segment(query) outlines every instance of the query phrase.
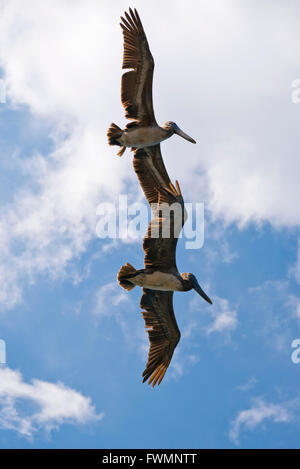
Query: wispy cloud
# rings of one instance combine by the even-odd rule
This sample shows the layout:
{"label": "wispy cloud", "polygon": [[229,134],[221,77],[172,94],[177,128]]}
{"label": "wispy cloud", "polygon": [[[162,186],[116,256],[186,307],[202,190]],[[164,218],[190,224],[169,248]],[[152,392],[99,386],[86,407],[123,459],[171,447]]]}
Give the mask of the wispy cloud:
{"label": "wispy cloud", "polygon": [[100,320],[110,317],[122,331],[123,337],[129,349],[133,350],[139,357],[145,363],[148,353],[149,343],[143,320],[140,314],[141,309],[138,301],[135,303],[131,298],[128,293],[123,290],[116,282],[111,282],[98,288],[95,294],[94,306],[93,311],[96,318]]}
{"label": "wispy cloud", "polygon": [[176,349],[170,365],[170,369],[168,374],[166,378],[166,382],[169,379],[173,379],[178,380],[186,374],[190,372],[191,368],[195,366],[200,361],[200,357],[194,353],[192,353],[185,347],[184,343],[181,343],[180,347]]}
{"label": "wispy cloud", "polygon": [[290,309],[291,313],[291,317],[293,317],[297,319],[299,325],[300,323],[300,297],[292,294],[291,293],[288,297],[287,303]]}
{"label": "wispy cloud", "polygon": [[[25,9],[20,9],[20,0],[3,2],[0,23],[1,62],[7,85],[7,103],[20,112],[25,104],[35,118],[47,121],[54,147],[50,154],[33,155],[26,167],[37,190],[25,185],[14,195],[14,202],[2,211],[0,225],[0,259],[8,274],[2,285],[0,300],[4,308],[10,308],[21,301],[23,283],[33,283],[40,274],[64,276],[69,265],[83,253],[95,235],[96,208],[100,200],[111,200],[134,175],[126,157],[122,160],[115,158],[115,150],[107,147],[105,135],[108,124],[114,117],[117,121],[124,117],[117,91],[120,85],[121,39],[117,18],[124,4],[117,2],[113,6],[94,0],[87,3],[58,0],[43,2],[28,0]],[[166,156],[171,176],[182,175],[186,199],[206,196],[212,215],[220,219],[242,225],[250,221],[270,221],[275,226],[300,226],[300,215],[294,203],[299,197],[297,144],[299,132],[294,124],[296,106],[290,103],[288,94],[290,74],[297,69],[300,44],[298,26],[292,9],[269,9],[263,24],[257,20],[257,4],[240,7],[237,2],[227,2],[226,9],[218,2],[193,2],[194,16],[201,23],[194,26],[194,18],[177,2],[172,3],[174,19],[183,17],[186,28],[181,34],[189,34],[193,25],[193,42],[200,45],[190,50],[183,46],[177,32],[173,35],[174,47],[181,53],[182,66],[176,70],[179,88],[185,82],[182,72],[194,65],[190,84],[177,102],[181,117],[192,128],[198,120],[198,102],[193,113],[190,105],[196,97],[189,90],[198,89],[201,76],[201,92],[202,132],[207,136],[200,160],[198,149],[189,147],[189,166],[180,156],[183,143],[176,140],[168,144],[174,158]],[[144,4],[145,22],[158,63],[165,64],[166,52],[157,45],[155,32],[164,27],[164,15],[153,20],[153,10]],[[156,94],[161,113],[166,113],[171,104],[170,76],[173,69],[161,66],[160,85]],[[221,248],[226,262],[232,261],[235,255],[225,243]],[[277,120],[270,114],[270,99],[278,104]],[[211,24],[218,24],[219,35],[212,37]],[[224,92],[215,95],[221,75]],[[223,117],[229,108],[234,108],[235,112]],[[289,106],[287,113],[278,111]],[[216,55],[219,61],[209,60]]]}
{"label": "wispy cloud", "polygon": [[211,319],[207,319],[205,325],[202,324],[203,318],[200,325],[200,318],[198,327],[200,327],[204,330],[207,335],[214,333],[220,333],[227,337],[230,337],[230,333],[236,329],[238,322],[238,313],[236,309],[230,305],[228,299],[215,296],[213,298],[213,305],[209,307],[203,304],[203,300],[195,296],[190,303],[190,309],[201,309],[201,311],[205,307]]}
{"label": "wispy cloud", "polygon": [[291,412],[288,408],[288,403],[277,404],[269,403],[261,398],[256,398],[253,402],[252,406],[248,409],[240,411],[235,419],[231,422],[231,426],[229,434],[230,439],[237,445],[239,444],[239,439],[241,432],[254,429],[266,421],[277,423],[285,423],[289,422],[294,418]]}
{"label": "wispy cloud", "polygon": [[99,317],[104,316],[111,314],[112,310],[117,307],[122,303],[127,303],[130,301],[129,297],[119,286],[116,281],[100,286],[95,295],[94,308],[94,314]]}
{"label": "wispy cloud", "polygon": [[[214,319],[207,321],[204,326],[200,318],[191,320],[182,328],[182,339],[179,346],[175,351],[172,361],[169,374],[171,378],[177,379],[189,372],[191,368],[197,364],[200,360],[199,350],[195,346],[195,334],[201,334],[209,336],[214,333],[219,333],[222,338],[226,343],[230,342],[231,334],[237,326],[238,322],[237,315],[237,311],[229,306],[229,300],[217,297],[214,297],[214,305],[207,308],[209,315]],[[196,296],[190,303],[191,308],[195,307],[199,307],[199,301]],[[200,299],[201,308],[203,309],[203,300]]]}
{"label": "wispy cloud", "polygon": [[200,361],[201,357],[199,350],[199,340],[205,336],[207,337],[216,332],[222,344],[231,342],[231,334],[237,326],[238,322],[237,315],[237,311],[229,306],[229,300],[213,296],[214,304],[211,306],[206,306],[201,298],[199,300],[196,294],[190,302],[189,307],[190,311],[195,310],[206,310],[206,316],[197,314],[192,318],[188,317],[187,321],[182,325],[181,336],[181,341],[175,351],[171,364],[169,374],[170,378],[179,379],[185,374],[190,372],[191,368],[195,366]]}
{"label": "wispy cloud", "polygon": [[29,383],[25,382],[20,372],[8,368],[0,369],[0,428],[8,430],[12,430],[23,436],[31,438],[38,432],[42,430],[49,432],[67,423],[72,424],[84,424],[101,420],[104,414],[97,413],[89,398],[59,382],[55,383],[34,379]]}
{"label": "wispy cloud", "polygon": [[291,341],[295,336],[295,325],[297,317],[297,312],[298,298],[290,294],[289,285],[289,281],[266,281],[261,285],[249,289],[250,296],[245,296],[246,303],[244,307],[251,308],[253,318],[255,318],[255,333],[263,337],[265,345],[271,348],[281,354],[285,354],[290,348]]}
{"label": "wispy cloud", "polygon": [[[0,261],[5,267],[5,275],[0,271],[1,286],[0,301],[3,308],[11,308],[22,300],[23,285],[33,283],[39,275],[64,276],[69,265],[85,251],[90,240],[96,237],[96,208],[100,201],[113,200],[119,193],[126,175],[134,177],[130,167],[114,158],[107,145],[105,135],[110,113],[108,91],[103,94],[98,90],[111,89],[111,77],[103,70],[109,68],[110,55],[104,45],[103,37],[108,33],[107,9],[104,5],[92,0],[89,5],[78,2],[71,5],[66,1],[47,2],[42,9],[39,2],[29,0],[25,11],[18,18],[14,15],[21,5],[18,0],[3,3],[0,32],[1,62],[6,78],[8,100],[7,105],[22,113],[22,104],[31,112],[32,119],[46,120],[50,128],[50,135],[53,145],[50,153],[42,154],[35,152],[31,158],[22,159],[22,148],[19,149],[21,170],[29,177],[29,185],[22,185],[14,195],[13,202],[2,208],[0,224]],[[116,76],[116,89],[120,86]],[[122,110],[117,107],[116,115]],[[69,270],[68,277],[73,277]]]}
{"label": "wispy cloud", "polygon": [[214,300],[214,305],[215,305],[212,309],[212,315],[214,319],[213,323],[207,327],[207,334],[212,334],[210,333],[217,332],[228,333],[236,328],[238,322],[237,315],[237,311],[233,308],[231,308],[227,299],[216,297]]}
{"label": "wispy cloud", "polygon": [[257,383],[257,379],[254,377],[250,377],[246,382],[238,386],[237,387],[238,390],[244,392],[245,392],[253,388]]}

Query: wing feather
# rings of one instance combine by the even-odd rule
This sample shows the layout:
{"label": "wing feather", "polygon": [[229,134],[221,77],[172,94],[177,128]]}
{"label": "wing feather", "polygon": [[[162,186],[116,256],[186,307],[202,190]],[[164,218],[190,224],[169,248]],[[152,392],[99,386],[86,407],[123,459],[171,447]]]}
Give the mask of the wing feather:
{"label": "wing feather", "polygon": [[121,93],[121,97],[122,103],[125,109],[125,116],[129,119],[133,119],[138,121],[140,125],[147,125],[156,124],[153,107],[152,93],[152,89],[154,62],[142,24],[138,14],[136,10],[129,9],[129,14],[125,11],[125,18],[121,17],[122,22],[120,24],[123,32],[124,44],[123,60],[122,69],[133,69],[123,74],[122,78]]}
{"label": "wing feather", "polygon": [[148,359],[146,367],[143,373],[143,382],[148,381],[152,386],[159,385],[162,380],[171,361],[175,349],[180,339],[180,332],[176,320],[173,308],[173,292],[156,291],[147,289],[143,289],[143,294],[140,305],[144,310],[142,314],[145,321],[145,326],[147,331],[150,344],[148,355]]}
{"label": "wing feather", "polygon": [[[157,149],[151,156],[142,149],[136,151],[133,161],[133,165],[141,186],[146,198],[150,205],[153,213],[153,218],[148,227],[143,243],[143,247],[145,254],[144,264],[146,268],[156,268],[169,270],[171,268],[177,269],[176,264],[176,248],[178,239],[187,216],[184,206],[184,202],[178,182],[176,180],[176,189],[172,184],[166,171],[162,158],[159,145],[156,145]],[[160,167],[157,163],[160,159],[165,172],[156,169]],[[153,155],[156,155],[156,159],[153,159]],[[160,175],[163,174],[164,180]]]}
{"label": "wing feather", "polygon": [[143,249],[145,253],[144,262],[145,268],[153,268],[168,272],[172,271],[177,272],[176,259],[176,249],[179,236],[187,217],[183,199],[178,182],[176,180],[177,190],[170,182],[170,189],[160,187],[158,190],[158,202],[154,211],[153,217],[149,224],[146,234],[143,241]]}
{"label": "wing feather", "polygon": [[151,157],[148,152],[143,149],[136,150],[134,154],[133,163],[134,170],[137,175],[140,185],[144,193],[146,198],[150,205],[158,203],[158,196],[160,187],[169,187],[170,180],[163,161],[160,149],[160,144],[151,147]]}

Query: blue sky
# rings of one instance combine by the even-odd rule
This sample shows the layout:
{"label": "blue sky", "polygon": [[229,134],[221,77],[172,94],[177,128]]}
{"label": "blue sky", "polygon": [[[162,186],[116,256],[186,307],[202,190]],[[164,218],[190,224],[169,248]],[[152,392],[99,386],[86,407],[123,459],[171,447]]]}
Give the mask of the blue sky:
{"label": "blue sky", "polygon": [[[7,102],[0,104],[0,206],[0,339],[6,340],[7,367],[0,369],[0,448],[299,448],[300,403],[299,384],[300,365],[292,362],[292,341],[300,337],[300,286],[299,138],[300,104],[294,103],[292,83],[299,77],[300,36],[297,20],[300,8],[297,1],[188,1],[189,7],[178,1],[159,3],[160,15],[147,1],[136,0],[155,60],[154,99],[157,121],[174,120],[200,143],[193,145],[175,137],[162,144],[163,157],[172,180],[179,179],[185,201],[205,203],[205,240],[202,250],[187,250],[183,239],[178,242],[177,264],[181,271],[192,271],[214,301],[212,308],[192,292],[174,295],[174,307],[182,336],[162,385],[154,390],[140,381],[147,354],[147,340],[139,307],[140,291],[124,292],[118,285],[115,278],[121,265],[128,261],[138,268],[143,266],[142,240],[103,240],[96,237],[97,207],[104,202],[117,203],[119,194],[128,194],[130,200],[144,200],[133,171],[130,152],[117,159],[115,148],[107,146],[106,131],[111,121],[125,125],[120,99],[122,38],[117,18],[129,5],[125,2],[69,1],[28,1],[26,11],[20,8],[20,0],[1,1],[0,47],[1,75],[6,87]],[[161,34],[168,20],[168,35]]]}

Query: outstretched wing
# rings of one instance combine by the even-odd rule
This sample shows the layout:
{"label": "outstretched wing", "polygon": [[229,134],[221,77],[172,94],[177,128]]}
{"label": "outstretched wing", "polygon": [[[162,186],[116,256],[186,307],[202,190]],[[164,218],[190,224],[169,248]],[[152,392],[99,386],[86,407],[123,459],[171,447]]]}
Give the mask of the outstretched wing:
{"label": "outstretched wing", "polygon": [[153,268],[168,272],[172,271],[177,272],[176,259],[176,248],[179,236],[187,217],[183,199],[178,182],[176,180],[176,189],[171,182],[168,188],[159,187],[159,193],[158,202],[154,211],[154,216],[150,222],[145,236],[143,242],[143,248],[145,253],[144,262],[145,268]]}
{"label": "outstretched wing", "polygon": [[145,311],[142,312],[148,334],[150,345],[147,364],[143,374],[143,383],[149,379],[149,383],[154,387],[156,383],[159,385],[163,378],[172,358],[175,349],[180,339],[180,333],[173,310],[173,292],[158,291],[147,289],[143,289],[143,295],[140,304]]}
{"label": "outstretched wing", "polygon": [[158,202],[160,187],[169,187],[170,179],[165,167],[161,153],[160,144],[147,148],[147,152],[143,149],[139,149],[134,152],[133,164],[134,170],[136,173],[141,187],[149,204],[157,204]]}
{"label": "outstretched wing", "polygon": [[[138,124],[148,126],[156,123],[153,107],[152,96],[152,88],[154,64],[153,58],[151,54],[146,36],[139,16],[136,10],[129,9],[129,14],[125,11],[125,18],[121,17],[122,22],[120,24],[122,28],[124,40],[123,69],[132,69],[122,75],[121,100],[126,112],[126,118],[138,121]],[[127,126],[132,126],[132,123]]]}

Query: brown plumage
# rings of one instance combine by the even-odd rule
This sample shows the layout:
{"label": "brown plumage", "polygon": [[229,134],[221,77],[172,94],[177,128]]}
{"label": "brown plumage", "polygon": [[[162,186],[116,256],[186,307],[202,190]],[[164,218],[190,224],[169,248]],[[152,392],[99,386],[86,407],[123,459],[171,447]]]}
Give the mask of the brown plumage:
{"label": "brown plumage", "polygon": [[[145,269],[157,269],[161,271],[171,271],[178,272],[176,264],[176,249],[177,241],[186,217],[183,200],[178,182],[176,181],[177,189],[169,182],[171,191],[166,193],[162,192],[154,179],[151,180],[151,173],[148,172],[147,159],[135,156],[134,161],[134,167],[146,197],[153,208],[154,215],[149,225],[143,243],[143,249],[145,253],[144,262]],[[175,349],[180,339],[180,334],[173,308],[173,291],[164,291],[144,289],[140,304],[145,311],[142,312],[150,344],[147,364],[143,374],[143,382],[148,380],[153,387],[160,384],[171,361]],[[170,238],[162,238],[162,229],[166,220],[161,217],[159,207],[163,204],[172,205],[175,201],[180,203],[182,214],[179,223],[174,223],[174,218],[170,220]],[[161,235],[157,238],[152,237],[154,231]]]}
{"label": "brown plumage", "polygon": [[[140,125],[147,126],[156,124],[153,107],[152,96],[152,89],[154,62],[142,24],[137,11],[129,8],[130,15],[125,11],[125,18],[121,17],[122,22],[120,24],[123,31],[124,45],[123,60],[122,69],[134,69],[123,74],[121,88],[121,100],[126,112],[126,118],[137,120]],[[130,127],[130,123],[127,127]]]}
{"label": "brown plumage", "polygon": [[143,373],[143,383],[149,379],[149,382],[154,388],[155,384],[159,385],[163,378],[172,358],[175,349],[180,339],[180,333],[173,310],[173,291],[158,291],[147,289],[143,289],[143,294],[140,305],[144,310],[142,313],[149,339],[150,347],[148,354],[148,359],[146,367]]}
{"label": "brown plumage", "polygon": [[124,46],[122,68],[128,70],[122,75],[121,92],[121,100],[125,110],[125,117],[131,120],[123,130],[113,123],[110,127],[107,133],[109,145],[117,145],[122,148],[117,154],[121,157],[127,147],[134,149],[139,148],[151,147],[170,137],[175,133],[179,135],[193,143],[197,142],[186,134],[173,122],[169,121],[160,126],[156,122],[153,106],[152,89],[153,80],[154,62],[140,18],[137,11],[130,8],[129,13],[125,12],[120,24],[123,32]]}
{"label": "brown plumage", "polygon": [[159,187],[169,187],[171,181],[164,164],[161,152],[160,145],[158,144],[147,149],[147,153],[143,150],[136,151],[133,161],[133,166],[145,196],[150,205],[158,202]]}
{"label": "brown plumage", "polygon": [[119,283],[122,287],[128,291],[132,290],[134,287],[134,285],[130,282],[128,280],[124,279],[124,277],[128,277],[128,275],[133,274],[137,271],[136,270],[131,264],[127,262],[126,265],[122,266],[118,273],[118,279]]}
{"label": "brown plumage", "polygon": [[[178,273],[176,262],[176,246],[183,226],[186,220],[187,216],[184,206],[184,202],[178,182],[176,180],[176,189],[171,182],[169,188],[162,192],[162,188],[159,189],[157,202],[154,202],[153,209],[153,217],[149,224],[146,234],[143,241],[143,249],[145,253],[144,263],[146,268],[159,269],[159,271],[166,272]],[[173,210],[168,211],[168,207],[173,206]],[[163,212],[165,208],[167,213]]]}
{"label": "brown plumage", "polygon": [[[143,374],[143,383],[149,379],[149,383],[153,387],[160,384],[171,361],[175,349],[180,339],[180,331],[177,324],[173,308],[173,291],[163,291],[148,289],[144,288],[140,304],[145,311],[142,312],[148,334],[150,345],[147,364]],[[177,181],[176,182],[178,191],[172,186],[173,195],[168,196],[157,191],[159,195],[158,200],[153,202],[157,206],[143,241],[143,248],[145,253],[144,262],[145,269],[152,270],[157,270],[161,272],[178,272],[176,265],[176,247],[179,235],[184,222],[184,210],[183,201]],[[162,237],[163,224],[168,221],[161,217],[159,208],[163,202],[170,205],[174,202],[174,199],[182,205],[182,216],[176,230],[174,222],[174,218],[170,220],[170,238],[166,238]],[[161,234],[158,238],[153,238],[153,232]]]}
{"label": "brown plumage", "polygon": [[[129,289],[130,282],[128,279],[145,272],[162,271],[169,273],[171,268],[174,273],[178,272],[175,259],[176,244],[185,219],[184,213],[184,203],[178,182],[176,181],[177,190],[170,182],[168,188],[164,189],[158,183],[149,167],[150,157],[142,150],[137,150],[134,155],[133,166],[145,195],[154,213],[143,242],[143,247],[145,254],[144,262],[145,268],[137,271],[128,263],[119,270],[118,281],[123,288]],[[173,291],[163,291],[144,288],[140,304],[150,344],[147,364],[143,374],[143,382],[148,381],[153,386],[160,384],[169,365],[175,349],[180,339],[180,332],[176,320],[173,308]],[[172,216],[170,220],[170,238],[152,238],[153,232],[162,233],[163,226],[166,220],[160,216],[160,207],[164,204],[171,205],[177,201],[182,212],[177,228]],[[165,179],[170,180],[165,169]]]}
{"label": "brown plumage", "polygon": [[[143,374],[143,382],[147,380],[154,386],[160,383],[164,376],[180,338],[180,332],[176,320],[173,308],[173,291],[187,291],[195,288],[208,302],[212,302],[204,293],[192,274],[179,274],[176,264],[176,245],[186,218],[183,199],[179,185],[176,180],[176,189],[170,181],[169,187],[161,186],[156,179],[155,174],[151,169],[152,158],[147,155],[144,150],[137,150],[134,156],[133,165],[144,193],[152,209],[153,216],[149,224],[143,243],[143,248],[145,253],[144,262],[144,269],[137,270],[128,263],[119,270],[118,277],[119,285],[128,290],[137,285],[143,287],[143,293],[140,305],[148,334],[150,345],[147,364]],[[169,179],[166,172],[165,178]],[[173,206],[174,212],[170,210]]]}
{"label": "brown plumage", "polygon": [[161,155],[160,142],[176,133],[191,142],[197,143],[186,134],[173,122],[169,121],[160,127],[155,120],[152,97],[152,87],[154,64],[145,33],[137,11],[129,9],[121,19],[124,41],[123,69],[132,69],[123,74],[122,79],[121,97],[127,118],[132,120],[124,130],[112,123],[108,133],[109,144],[121,146],[120,157],[128,146],[134,151],[133,165],[143,191],[151,207],[153,216],[143,241],[144,257],[144,269],[137,270],[128,263],[119,269],[118,282],[123,288],[129,291],[137,285],[144,289],[140,304],[150,344],[147,363],[143,375],[143,382],[147,381],[154,386],[162,381],[180,338],[180,334],[173,308],[173,291],[187,291],[193,288],[207,301],[212,302],[203,291],[193,275],[184,273],[180,275],[176,265],[176,250],[177,242],[186,218],[183,198],[177,181],[175,187],[170,180]]}

